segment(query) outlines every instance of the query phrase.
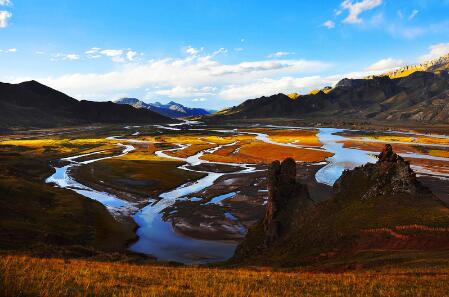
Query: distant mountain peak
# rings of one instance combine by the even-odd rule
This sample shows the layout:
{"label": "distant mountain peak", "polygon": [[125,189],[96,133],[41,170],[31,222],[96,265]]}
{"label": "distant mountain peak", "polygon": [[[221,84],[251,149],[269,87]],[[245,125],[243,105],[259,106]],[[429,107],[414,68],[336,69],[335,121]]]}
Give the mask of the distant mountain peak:
{"label": "distant mountain peak", "polygon": [[213,112],[205,109],[199,108],[190,108],[183,105],[174,101],[170,101],[170,102],[166,104],[160,103],[162,102],[147,103],[135,98],[124,98],[114,101],[119,104],[127,104],[137,108],[149,109],[165,116],[173,118],[183,118],[188,117],[199,116],[209,114]]}

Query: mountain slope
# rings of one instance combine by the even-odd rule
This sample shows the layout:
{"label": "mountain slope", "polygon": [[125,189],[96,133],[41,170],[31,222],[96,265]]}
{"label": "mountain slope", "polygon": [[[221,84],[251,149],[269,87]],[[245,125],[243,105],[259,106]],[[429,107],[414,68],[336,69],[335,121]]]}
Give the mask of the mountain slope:
{"label": "mountain slope", "polygon": [[280,94],[248,100],[237,106],[204,118],[212,120],[250,119],[265,118],[294,118],[315,121],[339,121],[343,120],[356,121],[388,121],[392,122],[445,123],[449,122],[449,73],[438,66],[438,71],[432,72],[417,71],[407,76],[393,79],[387,76],[375,77],[367,79],[342,79],[333,89],[306,95],[301,95],[293,99],[286,95]]}
{"label": "mountain slope", "polygon": [[303,265],[320,265],[344,263],[374,264],[383,257],[389,257],[389,264],[402,258],[413,257],[413,252],[431,253],[437,251],[448,251],[449,243],[449,209],[418,181],[409,164],[393,152],[391,146],[387,145],[376,164],[368,164],[345,172],[335,184],[333,197],[326,201],[318,203],[311,201],[305,185],[300,185],[295,179],[295,166],[293,161],[286,160],[281,164],[273,163],[270,168],[269,183],[269,199],[265,219],[249,231],[244,241],[237,249],[232,262],[237,263],[280,265],[290,266]]}
{"label": "mountain slope", "polygon": [[181,104],[172,101],[167,104],[163,104],[159,102],[153,103],[146,103],[135,98],[121,98],[123,99],[116,100],[115,103],[122,104],[127,104],[132,106],[136,108],[148,109],[170,118],[181,118],[199,116],[206,115],[211,113],[214,111],[210,111],[200,108],[192,108],[186,107]]}
{"label": "mountain slope", "polygon": [[17,126],[36,127],[49,127],[78,124],[93,123],[158,123],[171,122],[172,120],[151,111],[136,109],[130,106],[125,106],[109,102],[105,102],[79,101],[58,91],[34,81],[22,82],[24,83],[14,84],[0,83],[0,127],[13,127]]}

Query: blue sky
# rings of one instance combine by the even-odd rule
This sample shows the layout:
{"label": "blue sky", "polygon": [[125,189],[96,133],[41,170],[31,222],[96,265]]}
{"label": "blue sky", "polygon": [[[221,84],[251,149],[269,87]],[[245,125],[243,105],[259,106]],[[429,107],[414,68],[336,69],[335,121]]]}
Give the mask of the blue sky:
{"label": "blue sky", "polygon": [[174,100],[190,106],[203,106],[209,108],[220,108],[238,104],[245,99],[281,92],[305,92],[332,84],[344,77],[359,77],[432,58],[449,52],[449,0],[406,0],[266,1],[177,1],[51,0],[0,0],[0,82],[14,82],[35,79],[77,98],[101,101],[112,100],[125,96],[137,97],[149,102]]}

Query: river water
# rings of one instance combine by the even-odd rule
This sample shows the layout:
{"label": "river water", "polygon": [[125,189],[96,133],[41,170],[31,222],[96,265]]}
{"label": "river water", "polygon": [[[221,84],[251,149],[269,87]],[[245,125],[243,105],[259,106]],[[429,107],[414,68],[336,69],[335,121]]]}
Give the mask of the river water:
{"label": "river water", "polygon": [[[61,159],[70,163],[60,167],[55,167],[56,172],[45,181],[52,184],[72,190],[84,196],[98,201],[105,205],[114,216],[132,216],[139,227],[137,233],[139,239],[129,247],[131,251],[157,256],[158,260],[183,262],[187,264],[212,262],[225,260],[233,254],[236,247],[236,242],[226,241],[198,240],[176,233],[171,224],[162,219],[162,211],[173,204],[178,200],[185,200],[188,195],[198,192],[212,185],[219,178],[224,175],[234,173],[225,173],[194,170],[189,167],[206,163],[237,166],[242,169],[236,173],[250,173],[256,170],[254,164],[237,164],[203,161],[199,158],[206,153],[211,153],[225,146],[231,146],[236,143],[221,145],[211,149],[207,149],[187,158],[174,157],[166,153],[184,149],[187,145],[178,144],[178,148],[156,151],[155,154],[160,157],[186,162],[180,169],[205,173],[204,177],[196,181],[184,184],[170,191],[163,193],[158,197],[148,197],[149,204],[142,209],[109,193],[97,191],[74,180],[70,175],[70,171],[73,167],[125,155],[135,149],[131,144],[117,144],[123,148],[122,154],[77,162],[79,158],[102,153],[102,151]],[[345,130],[343,129],[327,128],[319,128],[318,137],[323,146],[319,148],[306,147],[296,144],[279,143],[272,140],[266,134],[231,130],[215,130],[216,132],[236,134],[236,133],[256,135],[256,139],[267,143],[284,146],[297,147],[332,152],[333,156],[326,159],[327,164],[316,173],[316,181],[332,186],[345,169],[351,169],[369,162],[376,162],[376,158],[373,152],[350,148],[344,148],[342,141],[348,138],[336,134]],[[172,126],[157,126],[157,128],[172,130],[179,130],[178,125]],[[143,141],[128,139],[119,139],[115,137],[108,138],[123,141],[130,143]],[[426,158],[431,156],[418,154],[413,154],[408,157]],[[233,220],[237,219],[231,214],[227,212],[226,216]],[[217,197],[213,202],[218,203],[225,198]],[[228,193],[223,197],[230,197],[236,193]],[[302,129],[294,126],[287,129]],[[443,158],[446,162],[449,158]],[[186,123],[190,125],[195,123]]]}

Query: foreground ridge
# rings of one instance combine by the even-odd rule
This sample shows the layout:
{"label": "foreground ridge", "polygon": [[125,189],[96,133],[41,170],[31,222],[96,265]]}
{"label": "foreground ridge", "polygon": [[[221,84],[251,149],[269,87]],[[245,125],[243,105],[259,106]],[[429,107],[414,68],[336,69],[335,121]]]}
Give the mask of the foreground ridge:
{"label": "foreground ridge", "polygon": [[[391,145],[386,145],[378,157],[376,164],[367,164],[344,172],[334,185],[332,197],[328,200],[317,203],[310,200],[306,186],[297,184],[294,178],[295,168],[293,159],[272,163],[268,174],[269,184],[269,200],[265,217],[259,224],[250,229],[245,239],[238,247],[230,263],[262,264],[267,265],[336,267],[358,265],[374,266],[398,260],[415,259],[417,251],[421,251],[420,258],[431,257],[436,251],[448,251],[449,245],[449,210],[443,202],[437,199],[429,189],[420,183],[408,162],[394,152]],[[385,263],[385,256],[390,259]]]}

